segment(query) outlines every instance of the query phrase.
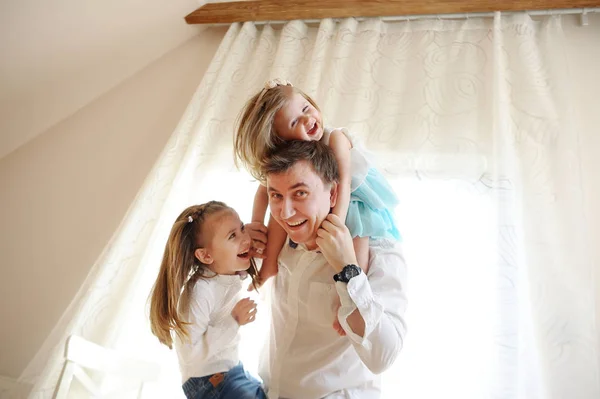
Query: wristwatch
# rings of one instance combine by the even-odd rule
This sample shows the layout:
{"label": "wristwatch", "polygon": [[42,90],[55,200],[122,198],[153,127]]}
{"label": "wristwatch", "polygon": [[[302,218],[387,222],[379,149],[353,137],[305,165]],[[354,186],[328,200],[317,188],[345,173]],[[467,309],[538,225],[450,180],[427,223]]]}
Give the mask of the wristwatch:
{"label": "wristwatch", "polygon": [[359,275],[362,271],[362,269],[358,266],[354,264],[348,264],[343,268],[341,272],[338,273],[333,276],[334,281],[348,283],[350,279],[354,277]]}

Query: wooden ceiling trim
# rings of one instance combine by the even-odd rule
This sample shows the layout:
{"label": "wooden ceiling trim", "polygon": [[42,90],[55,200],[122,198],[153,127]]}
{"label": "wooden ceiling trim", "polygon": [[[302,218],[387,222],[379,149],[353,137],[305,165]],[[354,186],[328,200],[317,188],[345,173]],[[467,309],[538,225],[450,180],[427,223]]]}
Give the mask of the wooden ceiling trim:
{"label": "wooden ceiling trim", "polygon": [[309,20],[328,18],[405,16],[415,15],[469,13],[475,13],[499,11],[522,11],[583,8],[591,8],[600,7],[600,0],[518,0],[507,2],[499,2],[495,0],[340,0],[258,0],[215,3],[208,3],[186,16],[185,19],[188,24],[224,24],[236,22],[255,21],[284,21],[300,19]]}

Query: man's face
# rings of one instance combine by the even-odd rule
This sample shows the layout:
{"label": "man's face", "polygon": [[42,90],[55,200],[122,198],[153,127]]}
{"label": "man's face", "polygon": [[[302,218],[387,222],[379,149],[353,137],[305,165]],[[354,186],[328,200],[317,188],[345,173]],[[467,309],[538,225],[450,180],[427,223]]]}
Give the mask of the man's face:
{"label": "man's face", "polygon": [[294,242],[305,244],[309,250],[316,249],[317,232],[322,222],[335,204],[337,196],[337,184],[324,184],[322,180],[314,171],[311,165],[306,161],[299,161],[285,172],[276,174],[272,173],[267,176],[267,185],[271,214],[287,233]]}

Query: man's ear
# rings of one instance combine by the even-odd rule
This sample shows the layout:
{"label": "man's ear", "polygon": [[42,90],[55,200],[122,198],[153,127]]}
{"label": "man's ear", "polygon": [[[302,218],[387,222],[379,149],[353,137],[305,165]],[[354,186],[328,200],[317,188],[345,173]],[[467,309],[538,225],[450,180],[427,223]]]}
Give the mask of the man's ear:
{"label": "man's ear", "polygon": [[337,202],[338,190],[338,184],[335,182],[333,182],[330,189],[330,208],[336,207],[335,206]]}
{"label": "man's ear", "polygon": [[195,256],[201,263],[206,264],[211,264],[213,263],[213,259],[205,248],[197,248],[194,253]]}

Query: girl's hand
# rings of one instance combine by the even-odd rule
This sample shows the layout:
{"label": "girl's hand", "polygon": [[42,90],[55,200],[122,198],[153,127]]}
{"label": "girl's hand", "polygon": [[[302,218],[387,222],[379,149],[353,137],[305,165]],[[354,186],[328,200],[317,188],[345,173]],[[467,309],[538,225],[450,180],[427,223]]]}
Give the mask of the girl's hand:
{"label": "girl's hand", "polygon": [[252,244],[251,249],[249,254],[252,257],[264,259],[266,256],[267,232],[267,227],[263,223],[259,222],[251,222],[253,223],[246,224],[245,227],[249,234],[252,240]]}
{"label": "girl's hand", "polygon": [[231,314],[232,316],[240,326],[247,324],[255,320],[255,318],[257,311],[257,306],[255,302],[249,298],[243,298],[236,304],[232,310]]}
{"label": "girl's hand", "polygon": [[341,271],[347,264],[358,264],[354,250],[352,238],[348,229],[338,216],[330,213],[322,223],[317,233],[316,243],[329,264],[335,269],[336,273]]}

